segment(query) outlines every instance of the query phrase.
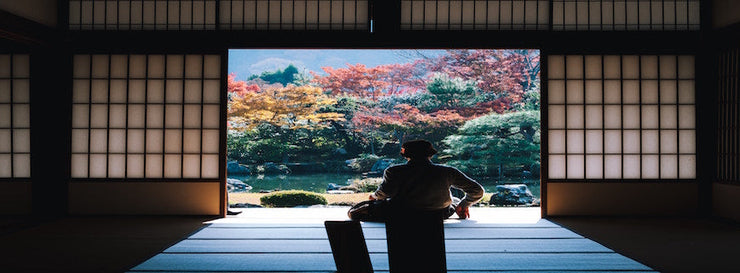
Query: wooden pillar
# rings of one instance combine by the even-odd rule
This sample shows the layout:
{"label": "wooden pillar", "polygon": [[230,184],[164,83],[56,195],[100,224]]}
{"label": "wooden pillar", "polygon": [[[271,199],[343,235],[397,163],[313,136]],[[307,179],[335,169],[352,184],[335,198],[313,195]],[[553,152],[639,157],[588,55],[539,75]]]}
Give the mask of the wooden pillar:
{"label": "wooden pillar", "polygon": [[378,35],[387,36],[396,35],[400,30],[401,2],[400,0],[372,0],[371,17],[372,32]]}
{"label": "wooden pillar", "polygon": [[32,208],[34,216],[43,218],[63,216],[67,214],[67,196],[70,173],[71,120],[72,98],[71,86],[72,70],[71,58],[66,50],[52,47],[43,47],[34,51],[31,55],[31,93],[30,97],[31,143],[31,168],[33,203]]}
{"label": "wooden pillar", "polygon": [[717,162],[716,143],[718,134],[717,111],[718,99],[717,81],[719,80],[717,63],[718,55],[718,48],[710,42],[713,31],[712,22],[711,1],[702,1],[700,10],[701,16],[700,28],[702,41],[696,53],[695,64],[696,78],[695,82],[696,132],[696,176],[698,196],[697,212],[699,216],[712,216],[712,185],[716,179]]}

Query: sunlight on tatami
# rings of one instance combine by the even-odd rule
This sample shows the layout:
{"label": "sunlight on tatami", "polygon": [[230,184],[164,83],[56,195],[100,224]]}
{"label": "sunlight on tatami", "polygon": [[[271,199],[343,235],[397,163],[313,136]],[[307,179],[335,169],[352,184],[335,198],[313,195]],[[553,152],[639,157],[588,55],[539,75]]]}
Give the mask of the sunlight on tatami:
{"label": "sunlight on tatami", "polygon": [[[244,223],[282,223],[286,224],[295,223],[322,223],[327,220],[349,220],[347,213],[349,207],[311,207],[307,208],[258,208],[230,209],[234,211],[241,211],[240,215],[230,216],[207,222],[207,224]],[[516,224],[537,223],[541,218],[541,209],[538,207],[499,207],[495,208],[481,207],[471,207],[470,212],[471,218],[462,221],[457,219],[454,215],[444,223],[457,223],[461,222],[476,223],[489,223],[504,224],[509,223]]]}

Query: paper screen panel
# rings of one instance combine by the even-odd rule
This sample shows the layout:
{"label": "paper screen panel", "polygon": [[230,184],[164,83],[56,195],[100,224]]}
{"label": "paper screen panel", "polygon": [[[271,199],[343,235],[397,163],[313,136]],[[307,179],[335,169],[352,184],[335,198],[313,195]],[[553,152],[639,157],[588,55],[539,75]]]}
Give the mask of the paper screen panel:
{"label": "paper screen panel", "polygon": [[[214,156],[201,156],[201,147],[208,151],[208,155],[220,156],[221,104],[220,55],[157,55],[153,54],[111,55],[100,54],[92,55],[74,55],[72,154],[72,174],[74,178],[219,178],[220,162],[200,162],[204,159],[212,160]],[[209,166],[205,172],[201,172],[201,165]],[[15,119],[22,119],[23,115],[17,115]],[[187,169],[197,165],[196,169]]]}
{"label": "paper screen panel", "polygon": [[695,129],[696,125],[694,63],[693,57],[680,55],[556,55],[548,57],[548,153],[551,159],[557,159],[557,165],[548,165],[549,168],[560,167],[564,170],[550,170],[546,173],[556,175],[559,179],[695,179],[696,167],[691,165],[695,156]]}
{"label": "paper screen panel", "polygon": [[223,29],[236,30],[314,30],[318,29],[327,30],[369,30],[369,5],[367,0],[231,0],[223,0],[219,2],[220,14],[219,21]]}
{"label": "paper screen panel", "polygon": [[117,1],[113,0],[71,0],[69,4],[69,29],[74,30],[212,30],[216,28],[216,12],[217,0],[195,0],[191,1],[169,0],[154,1],[148,0]]}
{"label": "paper screen panel", "polygon": [[549,14],[549,1],[539,0],[490,0],[486,1],[464,0],[401,0],[401,29],[406,30],[544,30],[548,28]]}
{"label": "paper screen panel", "polygon": [[552,0],[553,30],[606,31],[653,31],[700,30],[700,0],[663,0],[659,1],[643,0],[623,0],[605,1],[583,0]]}
{"label": "paper screen panel", "polygon": [[0,159],[2,166],[0,170],[0,178],[30,178],[30,166],[30,128],[31,124],[30,115],[30,56],[26,54],[0,54]]}

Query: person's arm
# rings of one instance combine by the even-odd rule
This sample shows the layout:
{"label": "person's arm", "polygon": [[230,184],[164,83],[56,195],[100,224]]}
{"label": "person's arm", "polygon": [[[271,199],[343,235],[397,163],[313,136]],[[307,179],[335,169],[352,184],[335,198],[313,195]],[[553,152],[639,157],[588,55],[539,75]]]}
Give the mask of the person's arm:
{"label": "person's arm", "polygon": [[393,178],[389,167],[384,171],[383,178],[383,182],[379,186],[377,190],[368,197],[372,200],[377,200],[375,199],[382,200],[391,197],[395,194],[397,188],[395,184],[397,184]]}
{"label": "person's arm", "polygon": [[474,180],[455,168],[453,168],[453,186],[460,189],[465,192],[465,195],[462,199],[458,207],[462,207],[466,208],[478,202],[483,198],[485,191],[483,187],[478,182]]}

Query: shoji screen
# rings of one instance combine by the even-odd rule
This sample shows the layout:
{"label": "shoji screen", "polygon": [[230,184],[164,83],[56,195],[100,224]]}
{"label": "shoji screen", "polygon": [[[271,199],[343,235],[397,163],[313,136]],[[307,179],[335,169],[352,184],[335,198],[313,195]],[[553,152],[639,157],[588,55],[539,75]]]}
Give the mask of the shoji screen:
{"label": "shoji screen", "polygon": [[726,50],[720,54],[719,66],[718,105],[718,113],[717,166],[717,177],[719,182],[731,184],[740,185],[740,96],[738,93],[740,90],[740,49],[734,49],[732,50]]}
{"label": "shoji screen", "polygon": [[71,0],[69,4],[69,29],[74,30],[216,30],[219,23],[222,29],[231,30],[370,30],[368,0],[165,0],[137,0],[127,1],[105,0]]}
{"label": "shoji screen", "polygon": [[113,0],[70,0],[69,5],[69,29],[74,30],[211,30],[216,29],[216,18],[217,0],[131,0],[127,1]]}
{"label": "shoji screen", "polygon": [[17,54],[0,54],[0,178],[30,178],[30,173],[30,63],[29,55]]}
{"label": "shoji screen", "polygon": [[737,92],[740,92],[740,48],[735,47],[721,50],[718,55],[717,100],[717,132],[716,147],[717,159],[716,180],[713,184],[712,198],[713,214],[721,217],[740,221],[740,164],[740,96]]}
{"label": "shoji screen", "polygon": [[695,73],[693,56],[659,55],[560,55],[548,57],[548,121],[548,178],[552,181],[586,180],[590,181],[611,180],[667,180],[692,179],[696,177]]}
{"label": "shoji screen", "polygon": [[662,30],[699,30],[700,24],[700,0],[553,0],[552,7],[553,30],[594,30],[598,31],[605,30]]}
{"label": "shoji screen", "polygon": [[547,30],[549,25],[550,1],[536,0],[401,0],[401,28],[407,30]]}
{"label": "shoji screen", "polygon": [[220,5],[220,23],[223,29],[238,30],[369,30],[369,6],[367,0],[221,0]]}
{"label": "shoji screen", "polygon": [[218,179],[220,166],[219,158],[220,110],[220,55],[182,55],[168,54],[164,55],[74,55],[72,154],[72,167],[71,174],[73,178],[176,179]]}

